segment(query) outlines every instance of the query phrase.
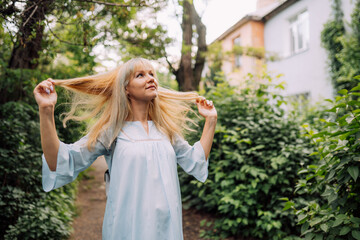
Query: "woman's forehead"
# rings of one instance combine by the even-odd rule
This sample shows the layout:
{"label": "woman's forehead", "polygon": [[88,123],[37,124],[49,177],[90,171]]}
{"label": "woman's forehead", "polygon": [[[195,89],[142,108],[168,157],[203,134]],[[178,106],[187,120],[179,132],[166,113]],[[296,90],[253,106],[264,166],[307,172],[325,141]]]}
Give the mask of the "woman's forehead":
{"label": "woman's forehead", "polygon": [[152,65],[151,64],[151,63],[144,61],[140,61],[142,62],[138,61],[140,62],[135,63],[134,70],[134,72],[143,71],[147,72],[148,71],[154,71],[154,69]]}

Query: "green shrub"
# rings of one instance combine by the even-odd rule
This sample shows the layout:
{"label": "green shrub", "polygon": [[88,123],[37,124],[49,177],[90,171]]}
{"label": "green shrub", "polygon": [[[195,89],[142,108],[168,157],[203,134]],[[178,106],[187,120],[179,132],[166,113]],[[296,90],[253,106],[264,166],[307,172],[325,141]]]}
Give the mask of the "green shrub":
{"label": "green shrub", "polygon": [[0,223],[0,231],[1,239],[62,239],[68,237],[71,229],[70,225],[74,212],[74,203],[76,187],[75,183],[66,186],[60,189],[55,190],[50,193],[46,193],[42,190],[41,179],[41,151],[40,135],[37,111],[30,105],[23,102],[8,102],[0,106],[0,173],[2,185],[0,189],[0,210],[1,214]]}
{"label": "green shrub", "polygon": [[[301,209],[291,205],[297,200],[288,201],[287,205],[292,207],[297,216],[297,221],[301,226],[301,232],[305,239],[360,239],[360,232],[359,228],[360,224],[360,183],[359,179],[360,159],[359,153],[360,135],[360,101],[356,100],[360,93],[360,84],[349,91],[344,89],[339,91],[339,94],[334,101],[328,100],[334,105],[327,111],[333,115],[326,119],[320,119],[323,125],[321,130],[317,131],[307,124],[303,125],[307,131],[307,135],[313,142],[317,149],[311,154],[318,157],[317,163],[308,166],[299,172],[301,178],[298,183],[296,190],[299,195],[304,196],[310,196],[311,200],[303,203]],[[360,81],[360,76],[356,78]]]}
{"label": "green shrub", "polygon": [[[250,76],[249,82],[246,88],[236,91],[223,82],[206,94],[208,99],[213,100],[218,112],[218,124],[210,157],[209,174],[208,180],[204,183],[196,181],[184,174],[180,173],[184,206],[191,206],[214,213],[218,216],[213,226],[213,231],[203,232],[202,236],[213,239],[223,239],[230,236],[254,237],[261,239],[295,239],[300,232],[295,223],[295,214],[283,211],[284,205],[280,198],[292,197],[293,189],[298,179],[297,172],[303,165],[307,165],[312,158],[308,156],[311,151],[309,141],[301,137],[300,123],[286,115],[282,106],[286,101],[273,90],[283,88],[282,84],[273,84],[270,75],[265,74],[255,81],[254,77]],[[188,136],[194,141],[200,137],[201,129],[197,133]],[[222,76],[218,74],[218,81],[221,81]],[[203,127],[203,122],[198,125]]]}

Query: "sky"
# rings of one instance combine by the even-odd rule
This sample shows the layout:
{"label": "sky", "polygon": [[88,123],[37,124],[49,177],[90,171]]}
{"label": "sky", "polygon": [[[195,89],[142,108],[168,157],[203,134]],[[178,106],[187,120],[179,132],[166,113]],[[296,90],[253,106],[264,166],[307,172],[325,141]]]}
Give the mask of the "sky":
{"label": "sky", "polygon": [[[207,29],[207,43],[209,44],[248,13],[255,11],[256,7],[256,0],[194,0],[196,9]],[[166,25],[170,36],[176,40],[175,45],[169,49],[170,54],[180,54],[180,50],[182,34],[180,25],[181,19],[181,9],[175,9],[174,4],[169,4],[168,8],[164,9],[161,13],[159,13],[157,18],[159,22]],[[176,17],[176,12],[180,15],[178,20]]]}
{"label": "sky", "polygon": [[[242,18],[242,17],[251,12],[255,11],[257,0],[193,0],[195,4],[196,9],[207,29],[207,44],[209,44]],[[180,25],[181,23],[182,9],[174,6],[173,2],[177,2],[177,0],[169,0],[168,7],[159,13],[157,15],[157,21],[161,23],[167,28],[169,36],[175,39],[174,44],[167,48],[167,53],[171,62],[176,62],[180,59],[182,34]],[[107,50],[100,46],[94,51],[102,65],[96,68],[95,71],[100,72],[111,69],[117,66],[120,59],[117,53]]]}

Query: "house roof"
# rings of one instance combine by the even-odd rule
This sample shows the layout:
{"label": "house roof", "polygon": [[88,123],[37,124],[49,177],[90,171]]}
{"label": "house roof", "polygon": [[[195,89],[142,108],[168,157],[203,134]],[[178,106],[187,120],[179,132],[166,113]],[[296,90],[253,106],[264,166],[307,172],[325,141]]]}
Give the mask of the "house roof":
{"label": "house roof", "polygon": [[246,23],[250,21],[260,21],[264,22],[268,20],[275,15],[299,0],[278,0],[280,1],[271,4],[263,8],[257,10],[253,12],[246,15],[217,38],[212,42],[216,42],[222,40],[237,29]]}

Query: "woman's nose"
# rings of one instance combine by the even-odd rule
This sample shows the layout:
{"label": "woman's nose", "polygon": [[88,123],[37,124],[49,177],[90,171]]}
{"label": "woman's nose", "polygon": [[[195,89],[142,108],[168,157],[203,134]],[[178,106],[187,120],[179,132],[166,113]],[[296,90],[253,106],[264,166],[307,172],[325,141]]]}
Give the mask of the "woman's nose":
{"label": "woman's nose", "polygon": [[156,82],[156,79],[154,78],[155,77],[149,74],[148,75],[148,82]]}

